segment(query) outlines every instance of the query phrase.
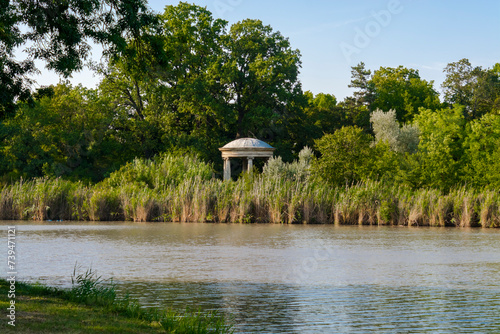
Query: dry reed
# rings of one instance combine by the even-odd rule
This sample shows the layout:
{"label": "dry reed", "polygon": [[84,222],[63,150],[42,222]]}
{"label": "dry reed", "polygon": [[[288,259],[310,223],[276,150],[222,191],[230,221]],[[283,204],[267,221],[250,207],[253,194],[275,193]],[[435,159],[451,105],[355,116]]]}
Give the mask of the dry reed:
{"label": "dry reed", "polygon": [[60,179],[47,179],[22,180],[3,187],[0,192],[0,219],[7,220],[29,219],[34,220],[82,220],[101,221],[124,220],[141,222],[150,221],[200,222],[209,221],[227,223],[317,223],[322,224],[440,226],[475,227],[500,227],[500,193],[490,190],[476,191],[463,187],[452,190],[446,194],[434,189],[423,189],[413,190],[407,187],[370,181],[344,187],[333,187],[315,180],[296,165],[293,173],[274,162],[275,166],[271,174],[270,169],[261,174],[245,175],[236,181],[223,181],[215,179],[208,173],[211,167],[192,157],[179,157],[165,156],[152,162],[136,160],[101,183],[89,186]]}

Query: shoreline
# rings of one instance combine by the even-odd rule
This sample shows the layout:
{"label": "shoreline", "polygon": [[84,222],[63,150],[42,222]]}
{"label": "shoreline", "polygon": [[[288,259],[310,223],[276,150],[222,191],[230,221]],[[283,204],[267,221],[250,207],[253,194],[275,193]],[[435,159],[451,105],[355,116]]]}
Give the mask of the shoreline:
{"label": "shoreline", "polygon": [[362,225],[445,226],[500,228],[500,192],[496,189],[457,186],[446,191],[432,188],[416,188],[393,182],[367,180],[349,185],[335,186],[310,172],[309,167],[305,162],[286,164],[277,159],[261,172],[245,173],[236,180],[223,181],[214,177],[210,166],[191,156],[177,157],[166,155],[152,161],[136,159],[97,184],[86,184],[82,182],[46,177],[17,181],[0,187],[0,220],[71,221],[193,222]]}
{"label": "shoreline", "polygon": [[225,318],[215,313],[205,314],[198,312],[187,311],[181,314],[170,310],[144,309],[133,300],[116,298],[114,286],[100,280],[96,275],[89,270],[84,274],[76,276],[78,284],[69,289],[52,287],[35,283],[15,282],[15,295],[10,294],[11,285],[7,279],[0,278],[0,304],[4,320],[0,322],[0,332],[12,333],[21,331],[25,333],[166,333],[172,332],[181,333],[188,333],[192,331],[199,333],[232,333],[231,325],[228,325]]}
{"label": "shoreline", "polygon": [[300,181],[287,179],[274,179],[259,175],[226,182],[215,179],[204,180],[196,177],[183,179],[179,182],[162,187],[151,188],[144,184],[132,182],[115,186],[103,184],[90,185],[58,179],[38,179],[17,182],[3,187],[0,191],[0,220],[67,221],[114,221],[159,222],[252,223],[366,225],[479,227],[500,228],[500,193],[495,190],[478,190],[461,187],[445,193],[434,189],[412,189],[403,186],[389,185],[376,181],[370,181],[347,187],[331,187],[313,180]]}

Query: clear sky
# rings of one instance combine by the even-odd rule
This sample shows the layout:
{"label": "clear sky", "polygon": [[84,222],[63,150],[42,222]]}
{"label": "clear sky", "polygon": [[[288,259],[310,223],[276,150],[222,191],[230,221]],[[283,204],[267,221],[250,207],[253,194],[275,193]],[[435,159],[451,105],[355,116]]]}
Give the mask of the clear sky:
{"label": "clear sky", "polygon": [[[247,18],[259,19],[289,39],[293,48],[301,50],[302,58],[301,80],[304,91],[309,90],[316,94],[321,92],[333,94],[340,100],[353,94],[349,87],[351,67],[363,61],[367,68],[374,70],[380,67],[396,67],[400,65],[419,70],[421,78],[433,80],[438,91],[444,78],[443,69],[448,63],[468,58],[474,66],[491,67],[500,60],[500,0],[492,0],[321,0],[195,0],[190,2],[207,8],[216,17],[225,19],[231,24]],[[72,82],[93,88],[98,81],[88,72],[74,74]],[[58,83],[57,75],[44,72],[37,79],[39,86]],[[168,0],[150,0],[149,5],[155,11],[163,11],[164,7],[179,2]]]}

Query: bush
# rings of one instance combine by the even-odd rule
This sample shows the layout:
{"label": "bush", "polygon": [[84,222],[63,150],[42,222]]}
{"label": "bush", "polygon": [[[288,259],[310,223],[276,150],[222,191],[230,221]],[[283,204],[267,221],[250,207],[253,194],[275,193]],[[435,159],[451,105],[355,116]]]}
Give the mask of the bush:
{"label": "bush", "polygon": [[359,128],[355,126],[344,127],[333,134],[327,134],[320,139],[315,141],[317,149],[322,156],[313,162],[311,167],[313,174],[334,185],[343,185],[350,184],[365,179],[370,173],[373,157],[372,155],[373,151],[370,146],[372,141],[372,137],[364,132]]}
{"label": "bush", "polygon": [[111,187],[119,187],[124,184],[137,183],[142,186],[154,189],[165,189],[169,186],[175,186],[183,182],[183,180],[198,177],[202,180],[210,180],[213,174],[212,167],[192,155],[184,156],[178,156],[170,154],[163,154],[152,160],[140,159],[136,159],[129,163],[110,175],[108,179],[104,180],[105,184]]}
{"label": "bush", "polygon": [[263,166],[263,176],[273,179],[280,178],[284,178],[290,180],[305,181],[309,178],[310,174],[310,164],[312,160],[313,156],[313,150],[306,146],[299,153],[299,160],[291,163],[285,163],[280,156],[274,158],[269,159],[267,163]]}
{"label": "bush", "polygon": [[376,142],[387,142],[393,151],[401,153],[415,153],[418,147],[420,131],[417,125],[404,124],[401,128],[396,118],[396,111],[391,109],[387,112],[378,109],[371,114],[370,119],[375,134]]}

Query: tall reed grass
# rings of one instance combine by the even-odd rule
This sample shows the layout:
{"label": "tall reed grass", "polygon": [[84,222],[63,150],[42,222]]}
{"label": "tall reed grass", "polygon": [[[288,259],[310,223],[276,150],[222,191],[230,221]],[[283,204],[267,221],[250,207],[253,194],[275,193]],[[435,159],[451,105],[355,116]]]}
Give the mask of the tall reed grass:
{"label": "tall reed grass", "polygon": [[177,157],[166,155],[151,161],[136,160],[121,169],[99,184],[91,185],[47,178],[24,180],[5,186],[0,190],[0,220],[34,220],[147,221],[248,223],[278,223],[293,224],[300,223],[368,225],[404,225],[415,226],[500,227],[500,192],[489,190],[476,190],[460,186],[446,193],[433,189],[417,189],[375,181],[369,181],[343,187],[332,187],[315,179],[308,173],[307,164],[299,162],[290,165],[276,159],[272,160],[262,173],[245,174],[236,181],[223,181],[213,178],[210,166],[193,157]]}

